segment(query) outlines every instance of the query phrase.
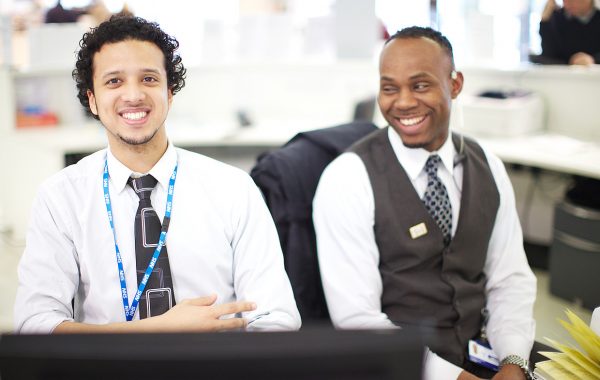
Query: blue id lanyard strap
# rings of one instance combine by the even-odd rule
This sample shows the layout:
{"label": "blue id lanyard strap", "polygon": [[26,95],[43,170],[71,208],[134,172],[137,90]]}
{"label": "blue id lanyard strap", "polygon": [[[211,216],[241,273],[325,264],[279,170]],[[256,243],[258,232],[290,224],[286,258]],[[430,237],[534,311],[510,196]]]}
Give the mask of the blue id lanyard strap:
{"label": "blue id lanyard strap", "polygon": [[126,320],[131,321],[135,314],[140,299],[155,265],[158,259],[165,242],[171,215],[174,187],[178,168],[177,163],[170,178],[169,184],[165,211],[159,239],[157,246],[145,272],[131,305],[129,305],[129,301],[124,269],[123,268],[122,257],[117,243],[116,232],[114,226],[113,215],[109,191],[109,182],[108,163],[106,159],[103,174],[103,185],[104,197],[109,221],[113,234],[115,245],[116,258],[121,288],[121,292]]}

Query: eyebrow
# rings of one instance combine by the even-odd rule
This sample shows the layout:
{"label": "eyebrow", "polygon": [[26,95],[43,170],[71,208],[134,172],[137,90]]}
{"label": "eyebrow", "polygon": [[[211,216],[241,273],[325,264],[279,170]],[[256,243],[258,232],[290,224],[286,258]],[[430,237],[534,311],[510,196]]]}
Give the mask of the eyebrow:
{"label": "eyebrow", "polygon": [[[149,73],[160,74],[160,70],[152,68],[144,68],[138,71],[141,73]],[[123,73],[123,70],[115,70],[103,74],[101,77],[103,79],[110,76],[121,74]]]}
{"label": "eyebrow", "polygon": [[[426,72],[419,72],[409,77],[410,80],[421,79],[428,78],[432,78],[432,75]],[[380,77],[380,81],[383,82],[393,82],[394,78],[385,75]]]}
{"label": "eyebrow", "polygon": [[415,79],[428,78],[432,77],[432,75],[426,72],[421,72],[416,74],[415,74],[410,77],[410,79]]}

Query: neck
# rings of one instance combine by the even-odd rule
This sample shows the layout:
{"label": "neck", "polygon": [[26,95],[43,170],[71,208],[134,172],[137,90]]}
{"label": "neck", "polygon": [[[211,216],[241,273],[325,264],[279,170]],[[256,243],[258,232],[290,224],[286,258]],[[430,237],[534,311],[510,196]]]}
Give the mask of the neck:
{"label": "neck", "polygon": [[112,153],[121,163],[134,172],[143,173],[149,172],[161,158],[168,148],[168,142],[166,138],[164,139],[154,139],[146,144],[138,145],[129,145],[123,142],[115,144],[110,144],[110,148]]}

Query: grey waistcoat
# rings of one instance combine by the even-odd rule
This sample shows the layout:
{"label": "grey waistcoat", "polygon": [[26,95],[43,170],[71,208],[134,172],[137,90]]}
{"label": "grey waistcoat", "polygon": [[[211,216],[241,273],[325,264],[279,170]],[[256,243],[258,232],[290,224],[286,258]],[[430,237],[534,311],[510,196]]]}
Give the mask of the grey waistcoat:
{"label": "grey waistcoat", "polygon": [[[417,326],[423,331],[426,344],[435,352],[447,360],[462,367],[468,340],[478,335],[482,322],[481,311],[485,304],[484,288],[486,279],[483,270],[489,242],[499,205],[499,194],[485,155],[480,146],[472,140],[453,134],[452,139],[462,161],[464,171],[459,219],[456,232],[448,247],[444,247],[442,232],[425,208],[403,167],[399,163],[389,141],[387,127],[371,134],[350,148],[361,158],[367,169],[375,199],[375,237],[380,255],[379,270],[383,281],[382,310],[395,323],[402,326]],[[428,233],[420,237],[412,239],[409,229],[423,222],[426,226]]]}

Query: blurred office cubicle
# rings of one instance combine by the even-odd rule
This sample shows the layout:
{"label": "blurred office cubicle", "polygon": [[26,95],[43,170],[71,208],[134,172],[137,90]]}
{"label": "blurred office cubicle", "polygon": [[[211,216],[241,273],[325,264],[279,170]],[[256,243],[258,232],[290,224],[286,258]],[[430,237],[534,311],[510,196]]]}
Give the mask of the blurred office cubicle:
{"label": "blurred office cubicle", "polygon": [[[556,133],[596,143],[600,140],[600,109],[589,103],[598,98],[599,69],[576,70],[564,67],[537,67],[524,63],[529,53],[538,51],[537,26],[544,0],[516,0],[508,4],[491,0],[406,1],[388,0],[282,0],[162,1],[128,0],[127,4],[134,14],[159,22],[166,31],[176,36],[181,44],[180,52],[188,69],[186,88],[176,95],[167,126],[171,137],[178,145],[197,148],[246,167],[250,166],[257,149],[269,149],[280,145],[298,131],[329,126],[350,121],[357,103],[375,95],[378,85],[377,58],[386,34],[408,25],[429,25],[439,28],[453,42],[457,67],[465,72],[465,98],[486,90],[522,90],[534,93],[540,107],[535,108],[535,120],[542,120],[541,126],[526,133]],[[56,1],[0,0],[2,43],[0,62],[0,155],[1,173],[21,186],[0,186],[0,225],[9,226],[17,239],[22,239],[27,223],[29,205],[40,182],[65,165],[65,155],[90,152],[105,145],[104,133],[98,123],[86,117],[75,96],[75,88],[70,76],[75,49],[82,30],[90,26],[89,20],[73,25],[43,25],[35,14],[35,4],[48,8]],[[519,204],[528,215],[525,232],[532,240],[548,244],[551,234],[547,203],[560,196],[569,179],[560,177],[551,198],[532,208]],[[526,201],[529,173],[512,173],[519,201]],[[458,101],[452,127],[475,135],[483,131],[465,124]],[[47,116],[39,118],[37,127],[25,127],[27,112]],[[110,11],[117,12],[123,7],[124,1],[104,1]],[[85,6],[89,0],[62,1],[64,6]],[[245,149],[244,163],[232,156]]]}

